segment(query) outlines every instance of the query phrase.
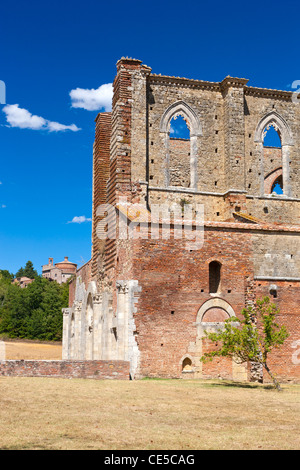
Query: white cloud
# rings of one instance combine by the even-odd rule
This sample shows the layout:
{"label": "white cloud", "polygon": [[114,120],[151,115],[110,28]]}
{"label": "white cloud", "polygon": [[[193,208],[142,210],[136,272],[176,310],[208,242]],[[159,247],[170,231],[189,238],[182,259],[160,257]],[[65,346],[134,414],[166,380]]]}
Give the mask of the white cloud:
{"label": "white cloud", "polygon": [[19,108],[18,104],[13,105],[8,105],[3,108],[3,112],[6,114],[6,118],[11,127],[27,128],[32,129],[38,130],[44,128],[47,123],[45,119],[39,116],[33,115],[25,109]]}
{"label": "white cloud", "polygon": [[6,114],[6,118],[8,123],[11,127],[17,127],[22,129],[43,130],[47,130],[50,132],[56,132],[68,130],[75,131],[75,132],[81,130],[74,124],[68,126],[55,122],[47,120],[42,117],[36,115],[32,115],[29,111],[23,108],[20,108],[18,104],[12,105],[7,105],[3,108],[3,112]]}
{"label": "white cloud", "polygon": [[75,132],[81,130],[74,124],[68,126],[55,122],[49,121],[48,124],[48,128],[50,132],[57,132],[59,131],[70,130]]}
{"label": "white cloud", "polygon": [[72,221],[67,222],[70,223],[75,223],[80,224],[86,222],[91,222],[92,220],[91,218],[87,218],[84,216],[75,216],[72,220]]}
{"label": "white cloud", "polygon": [[113,87],[112,83],[102,85],[97,89],[87,89],[77,88],[70,91],[70,95],[72,102],[72,108],[82,108],[86,110],[92,111],[104,109],[106,111],[111,111],[112,107]]}
{"label": "white cloud", "polygon": [[2,208],[6,208],[6,205],[2,204],[1,207]]}

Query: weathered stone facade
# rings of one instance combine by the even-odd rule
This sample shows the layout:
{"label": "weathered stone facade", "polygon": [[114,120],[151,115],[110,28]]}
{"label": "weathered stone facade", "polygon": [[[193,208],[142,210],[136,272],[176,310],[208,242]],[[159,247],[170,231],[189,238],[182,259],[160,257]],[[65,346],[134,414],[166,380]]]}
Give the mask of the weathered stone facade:
{"label": "weathered stone facade", "polygon": [[[246,79],[227,77],[222,82],[214,83],[152,74],[151,69],[138,60],[123,58],[117,63],[112,112],[99,114],[96,120],[93,175],[93,242],[91,262],[79,271],[71,290],[70,307],[64,313],[64,329],[63,360],[129,360],[132,379],[147,376],[174,377],[221,377],[245,380],[250,378],[251,367],[225,360],[202,365],[199,357],[213,346],[203,338],[204,330],[216,328],[229,316],[239,316],[242,308],[263,295],[271,296],[280,309],[279,323],[287,325],[290,335],[285,346],[274,355],[273,370],[281,379],[299,381],[300,373],[297,346],[300,342],[299,322],[300,282],[300,107],[292,102],[292,94],[288,92],[250,87]],[[192,213],[186,224],[195,232],[199,224],[197,214],[200,206],[204,208],[204,239],[200,249],[187,249],[186,239],[180,237],[180,222],[171,217],[169,237],[154,236],[147,217],[153,213],[156,204],[182,207],[188,205]],[[134,219],[139,235],[134,238],[123,237],[121,231],[103,236],[103,229],[114,219],[128,228]],[[190,139],[170,139],[170,121],[181,115],[189,127]],[[274,127],[281,139],[281,148],[264,147],[264,136],[270,126]],[[129,204],[139,203],[143,217],[136,219],[120,203],[125,196]],[[276,181],[282,181],[282,195],[271,193]],[[213,266],[218,266],[214,280],[210,279]],[[164,227],[160,219],[156,225],[157,233]]]}

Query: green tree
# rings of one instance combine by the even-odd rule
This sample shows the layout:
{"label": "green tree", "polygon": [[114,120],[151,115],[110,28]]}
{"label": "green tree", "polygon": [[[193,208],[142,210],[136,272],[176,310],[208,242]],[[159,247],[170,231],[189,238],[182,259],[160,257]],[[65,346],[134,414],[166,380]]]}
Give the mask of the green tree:
{"label": "green tree", "polygon": [[50,281],[41,277],[37,277],[33,283],[22,289],[20,286],[9,283],[6,290],[2,304],[0,302],[0,333],[13,337],[44,340],[62,340],[62,325],[63,321],[62,308],[68,307],[68,297],[69,287],[68,283],[60,285],[58,283]]}
{"label": "green tree", "polygon": [[258,363],[265,369],[271,378],[277,390],[281,390],[280,384],[272,373],[267,362],[269,355],[273,349],[281,346],[289,335],[285,326],[280,327],[275,321],[276,316],[280,313],[275,304],[271,303],[269,297],[257,301],[255,306],[250,306],[242,310],[243,321],[233,317],[225,321],[224,330],[214,333],[206,333],[206,336],[212,341],[221,345],[219,349],[205,354],[201,357],[201,361],[205,362],[212,360],[216,357],[229,357],[239,363],[249,361]]}
{"label": "green tree", "polygon": [[14,276],[14,275],[7,270],[0,270],[0,279],[4,279],[10,282],[13,280]]}
{"label": "green tree", "polygon": [[25,268],[21,267],[15,275],[16,278],[22,277],[26,277],[30,279],[34,279],[39,276],[38,275],[37,271],[34,268],[33,264],[30,260],[26,262]]}
{"label": "green tree", "polygon": [[10,284],[13,279],[13,274],[9,273],[9,271],[5,270],[0,270],[0,307],[3,306],[4,300],[7,294],[8,289]]}
{"label": "green tree", "polygon": [[16,278],[24,277],[24,269],[22,266],[17,272],[15,275],[15,279]]}
{"label": "green tree", "polygon": [[38,275],[37,271],[35,270],[32,262],[31,261],[27,261],[27,262],[24,269],[24,276],[29,278],[32,279],[36,278]]}
{"label": "green tree", "polygon": [[1,321],[0,322],[0,333],[4,333],[13,338],[18,337],[22,338],[26,337],[26,329],[25,325],[26,319],[28,312],[27,306],[24,298],[24,294],[23,290],[17,285],[9,285],[3,304],[0,310]]}

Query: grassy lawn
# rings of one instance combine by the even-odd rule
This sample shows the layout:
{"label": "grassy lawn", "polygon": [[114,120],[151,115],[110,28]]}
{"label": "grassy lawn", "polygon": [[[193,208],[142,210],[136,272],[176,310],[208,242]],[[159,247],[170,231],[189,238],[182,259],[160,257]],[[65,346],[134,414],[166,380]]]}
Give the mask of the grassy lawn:
{"label": "grassy lawn", "polygon": [[175,380],[105,381],[68,379],[0,377],[0,449],[54,449],[159,450],[236,449],[300,449],[300,385],[284,385],[282,393],[275,391],[268,386],[232,383],[221,381]]}

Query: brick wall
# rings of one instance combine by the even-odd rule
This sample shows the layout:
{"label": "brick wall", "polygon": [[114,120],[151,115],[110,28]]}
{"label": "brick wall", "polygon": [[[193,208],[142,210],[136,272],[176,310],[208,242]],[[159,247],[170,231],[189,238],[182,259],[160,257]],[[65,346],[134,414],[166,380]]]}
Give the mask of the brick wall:
{"label": "brick wall", "polygon": [[91,280],[91,260],[90,260],[77,270],[76,277],[72,279],[70,283],[69,290],[69,306],[71,307],[73,304],[75,299],[76,283],[76,279],[80,276],[82,281],[85,285],[86,290],[88,285]]}
{"label": "brick wall", "polygon": [[[239,232],[211,229],[206,228],[203,249],[191,252],[186,249],[183,240],[141,240],[133,245],[134,255],[133,279],[138,279],[141,290],[135,316],[136,329],[138,333],[137,340],[141,355],[140,364],[142,375],[173,377],[181,377],[182,357],[190,352],[191,343],[195,343],[197,338],[197,330],[195,326],[198,311],[203,303],[212,298],[209,289],[209,263],[214,260],[219,261],[222,265],[221,288],[218,296],[230,304],[238,317],[245,304],[246,279],[253,271],[253,266],[251,260],[251,234],[245,231]],[[229,377],[232,369],[231,361],[221,361],[203,365],[203,373],[206,377],[219,375]],[[210,347],[208,343],[203,343],[204,352]]]}
{"label": "brick wall", "polygon": [[264,147],[264,152],[263,150],[264,158],[264,178],[265,178],[272,172],[277,169],[282,167],[282,152],[281,148],[271,147]]}
{"label": "brick wall", "polygon": [[[139,191],[138,185],[133,185],[131,177],[131,127],[132,111],[131,107],[132,97],[132,77],[140,68],[141,61],[137,60],[124,58],[118,61],[117,66],[117,73],[113,85],[114,91],[111,118],[111,133],[112,137],[110,141],[110,173],[107,185],[107,203],[114,205],[119,202],[119,196],[126,196],[131,203],[136,191]],[[106,274],[113,278],[116,255],[116,245],[114,239],[107,239],[105,249],[105,260],[104,262]],[[96,135],[96,139],[100,137]]]}
{"label": "brick wall", "polygon": [[[282,346],[270,354],[268,363],[272,372],[282,381],[299,381],[300,373],[300,352],[297,361],[293,356],[296,351],[300,349],[300,342],[296,348],[292,345],[300,340],[300,314],[299,316],[300,295],[299,282],[288,281],[275,281],[271,283],[277,285],[277,297],[275,298],[270,296],[270,282],[261,280],[263,281],[256,281],[256,291],[259,298],[266,296],[271,297],[271,301],[279,308],[279,314],[275,321],[280,325],[285,325],[290,335]],[[264,372],[264,381],[270,381],[268,374]]]}
{"label": "brick wall", "polygon": [[9,360],[7,361],[0,361],[0,376],[35,377],[79,378],[92,379],[108,379],[129,380],[129,362],[125,361],[76,361],[54,361],[14,360]]}
{"label": "brick wall", "polygon": [[[194,362],[203,354],[216,347],[208,341],[203,339],[200,354],[196,323],[198,310],[207,301],[216,297],[228,302],[237,317],[241,316],[241,310],[263,296],[270,296],[270,284],[278,281],[255,281],[253,276],[262,272],[262,263],[256,262],[261,253],[272,252],[274,237],[281,238],[271,232],[260,230],[254,225],[252,230],[247,229],[244,224],[224,224],[206,223],[203,249],[191,252],[185,248],[184,240],[173,240],[172,230],[169,240],[142,239],[131,244],[131,249],[118,251],[120,279],[132,278],[139,280],[140,291],[134,317],[137,332],[136,339],[140,353],[140,376],[182,377],[182,362],[187,353]],[[280,281],[278,285],[278,296],[275,300],[280,309],[279,324],[285,324],[291,335],[284,346],[270,356],[270,366],[282,381],[300,381],[300,368],[298,363],[293,363],[292,357],[296,352],[293,344],[300,339],[299,305],[300,301],[299,282]],[[234,370],[232,361],[220,358],[201,366],[202,378],[224,377],[228,379],[233,377]],[[220,288],[217,294],[210,294],[209,277],[209,263],[215,260],[222,264]],[[211,309],[209,318],[203,321],[223,321],[226,316],[225,312]],[[125,268],[130,250],[133,258],[131,271],[127,272]],[[278,262],[273,256],[272,266],[280,268],[282,264],[281,257]],[[296,261],[294,256],[291,261]],[[265,380],[270,380],[266,375]]]}
{"label": "brick wall", "polygon": [[190,175],[191,171],[190,166],[190,146],[191,148],[190,140],[184,139],[171,138],[169,141],[170,167],[169,169],[170,173],[170,186],[190,187]]}

